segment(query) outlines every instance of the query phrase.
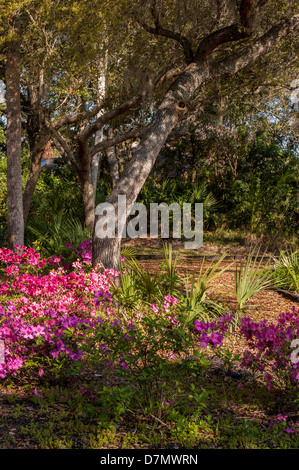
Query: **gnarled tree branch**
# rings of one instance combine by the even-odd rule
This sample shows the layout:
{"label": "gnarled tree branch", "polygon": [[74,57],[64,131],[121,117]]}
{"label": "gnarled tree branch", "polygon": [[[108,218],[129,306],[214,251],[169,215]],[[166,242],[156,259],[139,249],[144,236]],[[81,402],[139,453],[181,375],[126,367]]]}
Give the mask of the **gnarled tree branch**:
{"label": "gnarled tree branch", "polygon": [[142,127],[144,128],[137,128],[124,133],[107,140],[101,142],[95,146],[90,150],[90,157],[91,157],[97,153],[106,149],[126,141],[140,137],[145,133],[146,127]]}
{"label": "gnarled tree branch", "polygon": [[[213,32],[202,40],[199,45],[195,54],[195,60],[197,61],[206,58],[211,55],[214,50],[220,45],[230,42],[237,41],[251,36],[253,32],[255,19],[258,12],[259,4],[257,0],[242,0],[240,6],[240,23],[236,23]],[[263,4],[265,4],[267,0],[263,0]]]}
{"label": "gnarled tree branch", "polygon": [[70,124],[74,124],[83,120],[88,119],[96,115],[103,107],[103,103],[99,103],[98,105],[94,106],[91,110],[85,111],[80,111],[76,113],[69,115],[65,115],[57,119],[56,121],[52,122],[52,127],[56,130],[57,130],[65,126]]}
{"label": "gnarled tree branch", "polygon": [[155,27],[152,27],[138,17],[137,13],[133,12],[135,18],[142,27],[148,32],[152,34],[165,37],[176,41],[182,46],[184,53],[185,59],[187,64],[193,62],[194,58],[191,42],[185,36],[181,34],[163,27],[161,25],[158,12],[156,0],[153,0],[150,7],[150,11],[154,21]]}

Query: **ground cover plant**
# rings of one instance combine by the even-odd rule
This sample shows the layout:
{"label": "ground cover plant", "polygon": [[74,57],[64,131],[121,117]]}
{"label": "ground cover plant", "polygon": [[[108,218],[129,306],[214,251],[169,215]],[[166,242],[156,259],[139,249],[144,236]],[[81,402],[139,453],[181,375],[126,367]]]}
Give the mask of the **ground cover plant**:
{"label": "ground cover plant", "polygon": [[280,252],[279,257],[275,261],[274,265],[272,268],[272,275],[274,279],[277,279],[279,286],[292,292],[299,293],[299,251],[292,250],[286,251],[284,250]]}
{"label": "ground cover plant", "polygon": [[[0,337],[5,359],[1,364],[1,388],[3,416],[0,425],[1,447],[72,448],[285,448],[298,447],[298,426],[297,422],[299,365],[294,359],[292,343],[299,335],[299,310],[294,307],[288,312],[281,312],[275,324],[266,320],[254,321],[243,308],[241,316],[210,296],[209,280],[223,272],[217,260],[199,269],[199,277],[188,282],[179,271],[170,246],[165,246],[165,257],[158,274],[145,271],[134,257],[134,250],[124,250],[120,273],[104,269],[101,265],[91,268],[90,243],[86,239],[65,261],[60,255],[44,259],[32,248],[19,247],[16,253],[5,248],[0,250],[0,314]],[[229,346],[236,340],[243,344],[238,353]]]}

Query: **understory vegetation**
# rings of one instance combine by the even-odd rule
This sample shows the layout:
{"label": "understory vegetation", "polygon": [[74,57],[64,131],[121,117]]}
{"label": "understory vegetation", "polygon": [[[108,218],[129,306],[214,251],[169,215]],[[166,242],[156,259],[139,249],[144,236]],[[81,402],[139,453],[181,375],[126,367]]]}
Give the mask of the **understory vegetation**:
{"label": "understory vegetation", "polygon": [[[2,446],[31,446],[45,448],[290,448],[299,446],[297,423],[299,363],[295,361],[292,343],[299,336],[299,309],[294,307],[288,312],[281,312],[275,324],[263,320],[256,322],[247,316],[246,302],[262,289],[273,287],[278,283],[272,278],[274,266],[263,265],[253,254],[236,268],[234,293],[239,308],[233,311],[209,294],[211,283],[232,265],[219,269],[224,256],[207,264],[203,260],[197,276],[181,276],[170,244],[164,246],[164,260],[158,273],[149,273],[136,261],[134,248],[124,248],[120,273],[105,269],[101,265],[91,268],[91,243],[87,239],[73,252],[70,242],[66,248],[73,254],[64,259],[62,255],[43,258],[32,248],[20,247],[17,253],[5,248],[0,250],[0,302],[1,308],[0,335],[5,361],[1,363],[2,392],[5,386],[4,408],[12,411],[1,420]],[[230,348],[236,340],[244,344],[238,354]]]}
{"label": "understory vegetation", "polygon": [[[55,169],[43,168],[34,196],[25,234],[26,247],[20,247],[16,253],[7,248],[6,215],[6,167],[4,159],[0,159],[0,238],[0,338],[5,361],[0,365],[2,404],[5,411],[0,421],[1,447],[76,448],[298,448],[298,362],[294,363],[294,342],[299,336],[299,311],[296,303],[299,287],[299,273],[296,227],[298,217],[295,156],[262,136],[241,155],[238,174],[234,179],[228,166],[219,173],[212,163],[196,166],[196,173],[172,174],[169,166],[178,153],[182,164],[193,158],[183,140],[166,153],[158,172],[153,172],[137,199],[149,209],[151,202],[203,203],[204,215],[204,247],[188,256],[202,254],[195,273],[181,272],[178,267],[178,256],[186,256],[186,251],[171,244],[157,244],[156,248],[123,243],[121,271],[106,270],[100,265],[92,269],[92,250],[91,233],[85,226],[81,191],[74,171],[57,158]],[[280,312],[273,323],[262,318],[253,321],[248,305],[256,294],[264,290],[288,292],[295,296],[293,310]],[[229,270],[234,270],[234,286],[230,294],[235,300],[235,309],[227,307],[223,289],[218,296],[211,295],[213,284]],[[105,201],[113,186],[104,161],[95,204]],[[137,258],[141,254],[159,256],[154,274],[140,264]],[[242,249],[243,259],[235,263],[224,253]],[[22,159],[24,182],[28,172],[28,158],[25,148]],[[218,247],[217,256],[212,260],[207,246]]]}
{"label": "understory vegetation", "polygon": [[[279,248],[296,248],[296,230],[298,222],[298,202],[297,195],[299,174],[296,156],[291,150],[287,151],[282,149],[278,142],[271,141],[262,134],[246,151],[238,163],[238,175],[234,178],[228,165],[220,173],[213,163],[199,162],[196,172],[186,177],[171,175],[170,164],[179,152],[181,165],[185,164],[187,168],[195,157],[187,151],[188,142],[180,142],[167,152],[159,168],[159,173],[154,172],[141,190],[138,199],[148,210],[151,202],[171,204],[176,201],[182,207],[184,203],[203,203],[204,213],[204,231],[205,241],[223,241],[231,236],[230,240],[242,244],[249,235],[263,242],[264,249],[270,246],[279,254]],[[58,159],[55,170],[43,168],[35,193],[25,235],[26,246],[37,246],[45,256],[61,253],[65,254],[65,245],[71,242],[77,246],[86,238],[91,238],[91,233],[85,228],[82,196],[77,179],[72,169]],[[7,246],[6,221],[6,168],[4,160],[0,160],[0,177],[1,181],[0,202],[0,234],[2,246]],[[108,170],[104,164],[102,178],[98,181],[96,205],[105,201],[112,187]],[[25,182],[28,172],[26,152],[24,148],[23,165],[23,177]],[[176,171],[181,174],[180,166]],[[198,152],[204,151],[199,147]]]}

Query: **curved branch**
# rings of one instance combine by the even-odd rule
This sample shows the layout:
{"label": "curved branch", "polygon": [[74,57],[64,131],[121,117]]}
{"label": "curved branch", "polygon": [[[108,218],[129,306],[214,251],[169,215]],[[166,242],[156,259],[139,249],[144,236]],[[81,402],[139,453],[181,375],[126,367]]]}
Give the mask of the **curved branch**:
{"label": "curved branch", "polygon": [[79,168],[79,165],[77,160],[74,154],[66,141],[62,136],[57,130],[53,128],[52,124],[47,120],[45,122],[48,128],[52,135],[52,139],[55,146],[62,156],[67,160],[77,169]]}
{"label": "curved branch", "polygon": [[221,76],[230,75],[234,74],[268,52],[274,46],[279,43],[280,40],[288,34],[295,33],[299,30],[299,15],[296,15],[291,18],[287,18],[278,24],[274,25],[269,31],[262,36],[256,39],[251,45],[224,59],[218,62],[212,66],[210,71],[211,77],[215,78]]}
{"label": "curved branch", "polygon": [[144,95],[143,94],[139,94],[134,97],[126,101],[120,105],[107,112],[99,117],[94,123],[89,125],[82,130],[79,135],[79,140],[83,142],[87,140],[93,134],[97,131],[101,129],[105,124],[119,116],[125,113],[136,106],[141,103]]}
{"label": "curved branch", "polygon": [[86,141],[90,137],[97,131],[101,129],[106,124],[112,120],[126,113],[140,104],[145,97],[153,90],[164,84],[166,82],[177,76],[181,73],[177,68],[172,68],[162,73],[153,83],[149,83],[148,85],[142,92],[118,106],[107,112],[103,114],[93,123],[84,128],[80,133],[79,138],[80,141]]}
{"label": "curved branch", "polygon": [[[240,6],[240,24],[236,23],[213,32],[202,40],[197,49],[195,56],[196,61],[206,58],[220,45],[230,42],[232,42],[247,38],[252,35],[254,28],[254,23],[261,3],[256,0],[242,0]],[[262,5],[264,5],[268,0],[263,0]]]}
{"label": "curved branch", "polygon": [[142,127],[144,128],[137,128],[107,140],[101,142],[95,146],[90,150],[90,158],[99,152],[108,148],[116,145],[123,142],[140,137],[145,133],[146,127]]}
{"label": "curved branch", "polygon": [[90,110],[88,111],[82,111],[69,115],[65,115],[53,122],[52,123],[52,127],[56,130],[57,130],[66,125],[73,124],[80,121],[91,118],[92,117],[96,115],[103,107],[103,102],[101,102]]}
{"label": "curved branch", "polygon": [[181,45],[183,49],[186,62],[188,65],[194,61],[194,56],[191,43],[186,37],[180,34],[168,29],[162,27],[160,21],[157,7],[156,0],[153,0],[150,9],[152,15],[154,20],[155,27],[151,27],[145,22],[137,17],[137,13],[133,11],[133,14],[138,23],[148,32],[152,34],[165,37],[177,41]]}

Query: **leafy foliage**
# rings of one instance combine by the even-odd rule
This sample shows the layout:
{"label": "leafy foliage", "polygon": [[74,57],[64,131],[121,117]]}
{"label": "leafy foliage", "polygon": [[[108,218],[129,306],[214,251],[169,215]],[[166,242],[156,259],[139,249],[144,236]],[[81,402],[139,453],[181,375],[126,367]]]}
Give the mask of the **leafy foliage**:
{"label": "leafy foliage", "polygon": [[299,251],[297,250],[295,251],[281,251],[278,259],[274,259],[274,265],[270,268],[274,279],[281,288],[293,291],[299,293]]}
{"label": "leafy foliage", "polygon": [[261,291],[268,288],[273,287],[273,280],[267,270],[267,266],[262,267],[263,259],[262,255],[258,262],[258,254],[256,255],[250,254],[247,258],[246,262],[236,267],[235,276],[235,291],[239,309],[241,312],[244,308],[244,305],[252,296]]}

